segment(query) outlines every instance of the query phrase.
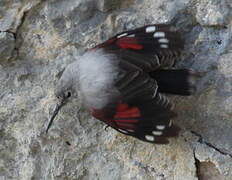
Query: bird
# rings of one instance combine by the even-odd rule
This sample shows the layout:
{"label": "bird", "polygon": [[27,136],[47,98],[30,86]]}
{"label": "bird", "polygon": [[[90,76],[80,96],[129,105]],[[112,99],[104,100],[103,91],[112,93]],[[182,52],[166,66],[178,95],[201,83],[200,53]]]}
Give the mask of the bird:
{"label": "bird", "polygon": [[193,95],[196,91],[196,80],[199,74],[195,70],[183,68],[179,70],[173,67],[181,57],[184,47],[184,41],[181,32],[169,24],[151,24],[119,33],[105,41],[88,50],[78,59],[66,67],[54,89],[54,94],[58,98],[59,102],[56,107],[47,127],[46,131],[47,133],[54,119],[62,107],[72,98],[76,98],[81,101],[84,107],[89,111],[92,116],[121,133],[138,139],[145,142],[157,144],[168,144],[170,139],[179,135],[180,127],[171,122],[178,116],[174,109],[174,104],[167,96],[167,94],[173,95],[188,96]]}

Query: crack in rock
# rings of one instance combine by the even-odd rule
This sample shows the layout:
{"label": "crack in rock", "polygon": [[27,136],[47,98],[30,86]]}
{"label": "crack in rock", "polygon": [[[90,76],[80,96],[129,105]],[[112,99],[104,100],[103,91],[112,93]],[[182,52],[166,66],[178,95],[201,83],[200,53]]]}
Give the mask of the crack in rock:
{"label": "crack in rock", "polygon": [[19,54],[19,51],[20,43],[17,43],[17,42],[19,38],[18,39],[19,32],[21,28],[24,23],[28,13],[32,10],[38,6],[43,2],[45,1],[42,0],[32,6],[31,8],[24,11],[20,19],[20,20],[19,24],[15,27],[15,30],[14,30],[10,28],[6,30],[2,31],[0,31],[0,33],[8,33],[12,35],[13,37],[14,44],[14,48],[9,58],[7,59],[16,58],[17,58]]}
{"label": "crack in rock", "polygon": [[15,49],[14,49],[16,53],[17,58],[19,55],[19,46],[16,44],[20,44],[21,46],[21,43],[17,43],[18,37],[18,33],[20,29],[24,23],[27,15],[30,10],[34,8],[32,6],[32,8],[28,10],[23,12],[23,17],[22,15],[21,21],[17,28],[16,29],[15,34],[14,32],[15,42],[16,46],[15,44]]}
{"label": "crack in rock", "polygon": [[193,156],[195,161],[196,173],[197,178],[200,180],[200,176],[199,172],[200,168],[200,162],[197,158],[196,156],[195,149],[193,151]]}
{"label": "crack in rock", "polygon": [[7,31],[0,31],[0,60],[8,60],[12,58],[13,57],[13,53],[15,48],[15,34],[13,32]]}
{"label": "crack in rock", "polygon": [[0,30],[0,33],[4,32],[12,34],[15,38],[16,34],[16,33],[9,30],[3,31]]}
{"label": "crack in rock", "polygon": [[21,46],[21,42],[17,42],[19,38],[18,39],[19,33],[19,32],[27,17],[30,11],[31,11],[35,10],[33,9],[41,5],[44,1],[42,0],[36,4],[29,9],[24,11],[19,24],[16,28],[15,32],[11,32],[11,31],[9,32],[13,33],[15,40],[15,51],[18,58],[19,52],[19,47]]}
{"label": "crack in rock", "polygon": [[194,131],[191,131],[192,135],[193,134],[199,138],[198,141],[199,143],[204,144],[211,148],[212,148],[219,153],[223,155],[226,155],[227,157],[227,155],[231,157],[232,159],[232,154],[225,152],[222,150],[218,148],[212,144],[204,140],[204,138],[198,133]]}

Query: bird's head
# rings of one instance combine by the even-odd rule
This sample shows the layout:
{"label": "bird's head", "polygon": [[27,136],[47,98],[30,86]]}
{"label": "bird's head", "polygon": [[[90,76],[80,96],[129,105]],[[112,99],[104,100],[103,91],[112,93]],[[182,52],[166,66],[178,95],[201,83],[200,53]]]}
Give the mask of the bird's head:
{"label": "bird's head", "polygon": [[46,133],[47,132],[51,126],[54,119],[58,113],[61,108],[62,107],[66,104],[69,99],[77,94],[76,90],[77,79],[78,78],[75,78],[76,80],[75,82],[73,76],[77,76],[76,72],[74,68],[76,66],[73,64],[69,64],[71,65],[68,65],[62,74],[55,88],[54,94],[58,100],[58,102],[56,105],[55,109],[47,127]]}
{"label": "bird's head", "polygon": [[74,90],[73,85],[74,87],[73,82],[73,78],[71,76],[70,70],[66,68],[58,82],[55,88],[54,95],[55,93],[56,98],[58,98],[60,100],[67,99],[72,96]]}

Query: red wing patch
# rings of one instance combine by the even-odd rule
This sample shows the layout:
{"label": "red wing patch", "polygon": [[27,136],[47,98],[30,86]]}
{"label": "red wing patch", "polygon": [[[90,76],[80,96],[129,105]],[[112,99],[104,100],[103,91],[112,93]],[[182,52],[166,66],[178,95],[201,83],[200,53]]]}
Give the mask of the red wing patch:
{"label": "red wing patch", "polygon": [[113,127],[115,127],[115,124],[112,118],[111,112],[108,111],[103,109],[91,109],[90,111],[93,117],[94,117],[104,122],[110,126]]}
{"label": "red wing patch", "polygon": [[130,107],[126,104],[118,104],[113,114],[112,114],[108,111],[101,109],[102,110],[92,109],[92,110],[91,114],[96,118],[104,122],[120,131],[121,130],[135,131],[138,122],[141,115],[139,108],[135,107]]}
{"label": "red wing patch", "polygon": [[106,48],[110,46],[115,46],[115,45],[120,48],[125,49],[142,50],[143,48],[143,46],[139,44],[138,40],[134,37],[122,37],[120,38],[112,38],[103,43],[98,45],[94,48],[93,49],[99,48],[103,48],[106,47]]}
{"label": "red wing patch", "polygon": [[143,46],[139,44],[136,38],[130,37],[124,37],[117,40],[117,45],[121,48],[126,49],[130,49],[139,50],[143,49]]}
{"label": "red wing patch", "polygon": [[140,110],[136,107],[130,107],[126,104],[118,104],[116,108],[116,112],[114,116],[114,120],[118,127],[118,128],[123,129],[127,129],[128,131],[137,129],[136,128],[136,125],[138,122],[141,115]]}
{"label": "red wing patch", "polygon": [[116,114],[114,116],[115,119],[126,118],[134,118],[139,117],[141,116],[140,111],[137,107],[130,107],[126,104],[118,104],[116,110]]}

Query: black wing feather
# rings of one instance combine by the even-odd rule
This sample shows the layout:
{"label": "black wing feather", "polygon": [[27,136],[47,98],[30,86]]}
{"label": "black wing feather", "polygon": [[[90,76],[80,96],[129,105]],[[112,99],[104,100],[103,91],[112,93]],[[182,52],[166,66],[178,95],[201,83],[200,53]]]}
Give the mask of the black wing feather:
{"label": "black wing feather", "polygon": [[[174,51],[178,53],[184,48],[184,42],[179,31],[178,33],[175,28],[173,26],[164,24],[152,24],[143,27],[128,31],[125,31],[120,33],[113,37],[115,39],[119,40],[123,38],[129,37],[134,37],[137,41],[137,42],[144,47],[142,48],[144,49],[137,51],[141,53],[152,54],[156,54],[160,52],[161,51],[166,51],[167,49],[170,51]],[[148,31],[147,33],[147,29],[151,28],[153,27],[156,29],[153,31]],[[128,43],[134,43],[133,38],[131,40],[131,42],[128,38]],[[168,48],[162,48],[162,45],[167,45]],[[166,39],[169,42],[165,42]],[[121,36],[124,35],[126,36]]]}
{"label": "black wing feather", "polygon": [[[176,113],[172,111],[173,105],[165,96],[158,92],[158,87],[154,79],[150,78],[148,74],[144,72],[134,68],[134,66],[130,66],[130,69],[127,65],[127,73],[123,69],[121,73],[125,76],[119,80],[116,84],[117,89],[120,91],[122,98],[120,103],[127,104],[129,108],[137,108],[140,114],[139,116],[135,117],[132,115],[128,114],[128,117],[123,116],[116,112],[117,119],[113,119],[115,124],[114,128],[123,133],[129,135],[133,136],[141,140],[148,142],[162,144],[168,143],[168,137],[177,136],[180,129],[176,126],[171,124],[171,119],[176,118]],[[128,119],[136,119],[136,122],[132,121],[132,123],[128,122]],[[133,128],[131,128],[126,124],[131,124]],[[121,65],[121,70],[126,66]],[[121,61],[121,64],[125,64],[125,61]],[[122,124],[123,120],[126,123]]]}
{"label": "black wing feather", "polygon": [[[179,32],[175,31],[175,30],[172,26],[163,24],[152,24],[154,25],[149,25],[139,28],[133,30],[127,31],[122,32],[111,38],[107,41],[97,46],[96,48],[103,48],[107,51],[114,53],[120,57],[118,58],[124,59],[128,62],[135,65],[140,68],[146,72],[151,72],[159,68],[168,67],[172,67],[175,63],[177,59],[181,57],[181,51],[183,50],[184,44]],[[153,28],[153,26],[156,30],[147,32],[147,28]],[[154,34],[158,33],[158,35]]]}

